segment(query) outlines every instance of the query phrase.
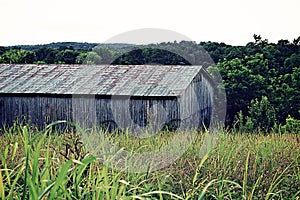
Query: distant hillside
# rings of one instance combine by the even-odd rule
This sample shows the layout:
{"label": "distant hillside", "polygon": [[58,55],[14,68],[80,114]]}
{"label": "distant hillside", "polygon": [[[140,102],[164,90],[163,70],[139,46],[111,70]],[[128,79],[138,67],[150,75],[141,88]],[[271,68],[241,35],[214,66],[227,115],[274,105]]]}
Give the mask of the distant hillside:
{"label": "distant hillside", "polygon": [[33,50],[37,50],[43,47],[48,48],[55,49],[66,48],[64,47],[72,48],[75,50],[84,50],[91,51],[94,47],[99,46],[107,46],[109,49],[114,50],[128,47],[133,46],[135,46],[131,44],[117,43],[112,44],[100,43],[92,43],[68,42],[56,42],[58,43],[54,43],[39,45],[23,45],[9,46],[6,48],[11,49],[16,49]]}

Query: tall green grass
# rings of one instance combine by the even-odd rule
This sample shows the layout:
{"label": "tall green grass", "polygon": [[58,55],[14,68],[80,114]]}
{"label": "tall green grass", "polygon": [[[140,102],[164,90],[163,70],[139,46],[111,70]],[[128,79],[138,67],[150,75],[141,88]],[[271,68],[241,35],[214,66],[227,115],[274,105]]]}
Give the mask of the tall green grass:
{"label": "tall green grass", "polygon": [[[199,153],[205,133],[198,132],[194,140],[185,153],[178,159],[165,168],[154,171],[150,171],[143,173],[131,173],[111,168],[102,164],[96,156],[91,154],[82,141],[82,134],[74,132],[62,134],[52,131],[51,127],[41,131],[29,126],[16,125],[5,130],[0,137],[0,199],[248,199],[300,199],[300,136],[292,133],[284,134],[279,134],[272,132],[267,135],[262,134],[232,133],[225,131],[220,135],[217,143],[209,153],[201,157]],[[131,136],[128,132],[123,134],[119,133],[112,134],[104,133],[109,140],[131,152],[150,151],[166,145],[178,133],[166,132],[160,133],[155,136],[143,139]]]}

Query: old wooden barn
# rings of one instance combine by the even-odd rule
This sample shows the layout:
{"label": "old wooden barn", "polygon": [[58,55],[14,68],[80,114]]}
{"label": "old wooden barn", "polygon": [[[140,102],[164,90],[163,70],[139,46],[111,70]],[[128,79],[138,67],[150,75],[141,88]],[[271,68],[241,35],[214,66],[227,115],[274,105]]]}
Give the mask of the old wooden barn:
{"label": "old wooden barn", "polygon": [[145,127],[149,124],[157,129],[185,127],[196,128],[204,124],[208,125],[211,119],[213,102],[213,89],[212,80],[201,66],[175,66],[153,65],[103,65],[99,66],[83,65],[29,65],[5,64],[0,66],[0,125],[11,126],[17,120],[33,123],[41,128],[50,123],[57,120],[63,120],[97,124],[111,129],[134,127]]}

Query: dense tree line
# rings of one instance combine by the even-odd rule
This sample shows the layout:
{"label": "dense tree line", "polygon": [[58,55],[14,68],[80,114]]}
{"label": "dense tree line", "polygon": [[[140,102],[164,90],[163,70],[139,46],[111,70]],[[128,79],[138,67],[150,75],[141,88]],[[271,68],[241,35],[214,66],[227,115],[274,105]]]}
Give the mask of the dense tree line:
{"label": "dense tree line", "polygon": [[[156,44],[143,45],[113,44],[101,45],[82,43],[61,43],[50,46],[45,45],[39,46],[30,46],[0,47],[0,63],[45,64],[140,64],[191,65],[203,65],[214,77],[214,74],[212,66],[216,66],[220,73],[226,90],[227,100],[227,124],[232,127],[238,124],[254,129],[258,128],[266,130],[280,124],[285,124],[287,120],[296,119],[300,120],[300,36],[291,42],[287,40],[280,40],[276,43],[270,43],[267,39],[263,39],[258,35],[254,35],[254,41],[244,46],[233,46],[222,43],[210,42],[202,42],[198,44],[190,41],[172,42]],[[76,49],[71,45],[76,44]]]}

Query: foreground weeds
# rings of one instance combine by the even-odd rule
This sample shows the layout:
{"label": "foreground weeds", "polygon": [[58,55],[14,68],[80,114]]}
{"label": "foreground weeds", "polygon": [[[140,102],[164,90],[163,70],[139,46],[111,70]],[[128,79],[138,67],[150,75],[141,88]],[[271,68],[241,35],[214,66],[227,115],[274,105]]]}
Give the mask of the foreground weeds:
{"label": "foreground weeds", "polygon": [[[4,131],[0,138],[0,199],[248,199],[300,199],[300,136],[292,133],[286,134],[269,133],[269,135],[241,133],[237,134],[224,132],[220,135],[217,143],[209,153],[204,156],[199,155],[203,137],[203,133],[197,133],[197,137],[182,156],[169,166],[159,170],[146,173],[129,173],[110,168],[102,164],[97,157],[89,152],[83,144],[81,137],[78,133],[72,133],[59,134],[48,129],[40,132],[28,126],[15,126]],[[130,151],[139,151],[143,148],[150,150],[165,145],[174,133],[166,132],[142,140],[127,133],[106,135],[112,140]]]}

